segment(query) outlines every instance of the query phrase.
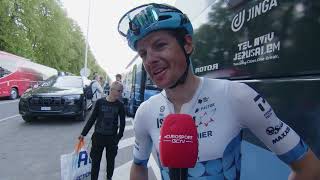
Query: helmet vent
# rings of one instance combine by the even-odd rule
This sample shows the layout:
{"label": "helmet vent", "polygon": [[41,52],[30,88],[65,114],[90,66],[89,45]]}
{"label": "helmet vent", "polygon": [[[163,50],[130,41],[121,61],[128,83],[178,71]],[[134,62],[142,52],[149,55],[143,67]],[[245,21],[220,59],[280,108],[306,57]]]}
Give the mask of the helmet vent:
{"label": "helmet vent", "polygon": [[159,21],[165,20],[171,18],[173,16],[169,15],[161,15],[163,16],[159,16]]}

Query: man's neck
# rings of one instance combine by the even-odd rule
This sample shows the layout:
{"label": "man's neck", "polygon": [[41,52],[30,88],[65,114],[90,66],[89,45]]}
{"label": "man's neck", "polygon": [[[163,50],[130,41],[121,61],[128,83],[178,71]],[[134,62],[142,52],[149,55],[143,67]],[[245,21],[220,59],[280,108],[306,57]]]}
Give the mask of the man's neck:
{"label": "man's neck", "polygon": [[110,95],[109,94],[106,98],[107,101],[110,102],[114,102],[118,99],[116,98],[115,98]]}
{"label": "man's neck", "polygon": [[182,104],[189,102],[192,98],[197,90],[200,83],[200,78],[194,75],[190,72],[189,72],[188,76],[184,84],[181,84],[176,87],[172,89],[165,89],[166,93],[167,96],[171,103],[172,103],[176,106],[182,106]]}

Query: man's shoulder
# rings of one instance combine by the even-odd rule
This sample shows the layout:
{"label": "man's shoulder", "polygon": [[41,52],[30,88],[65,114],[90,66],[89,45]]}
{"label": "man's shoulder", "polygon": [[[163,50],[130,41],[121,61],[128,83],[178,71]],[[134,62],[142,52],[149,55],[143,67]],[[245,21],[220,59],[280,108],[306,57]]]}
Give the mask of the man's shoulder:
{"label": "man's shoulder", "polygon": [[150,97],[148,100],[144,101],[144,103],[149,104],[155,104],[163,102],[163,98],[164,98],[162,94],[161,93],[161,92],[157,94]]}
{"label": "man's shoulder", "polygon": [[213,85],[211,84],[216,85],[223,85],[231,83],[233,81],[231,81],[227,79],[220,79],[208,78],[204,77],[203,79],[206,84]]}
{"label": "man's shoulder", "polygon": [[212,93],[210,92],[223,93],[221,92],[226,91],[232,82],[230,80],[222,79],[216,79],[204,78],[203,81],[203,85],[202,87],[205,93],[206,92],[208,91],[211,95]]}
{"label": "man's shoulder", "polygon": [[205,83],[205,87],[208,86],[219,87],[217,88],[222,87],[222,88],[231,87],[237,87],[241,86],[240,87],[244,85],[244,83],[236,81],[234,81],[226,79],[218,79],[204,78]]}
{"label": "man's shoulder", "polygon": [[99,98],[98,100],[97,98],[96,104],[100,104],[105,102],[109,102],[105,99],[107,98]]}
{"label": "man's shoulder", "polygon": [[124,106],[123,100],[122,102],[120,99],[117,99],[116,102],[116,104],[120,106]]}
{"label": "man's shoulder", "polygon": [[92,80],[90,84],[93,86],[95,86],[98,82],[96,80]]}
{"label": "man's shoulder", "polygon": [[206,78],[205,88],[208,92],[210,91],[211,92],[214,90],[216,90],[220,92],[219,94],[228,96],[228,98],[235,99],[245,99],[248,95],[249,94],[253,92],[251,87],[246,84],[242,82],[235,81],[224,79],[212,79]]}
{"label": "man's shoulder", "polygon": [[152,96],[147,100],[140,104],[139,108],[137,109],[142,112],[148,111],[146,112],[152,112],[153,109],[157,109],[157,105],[159,105],[163,102],[163,98],[160,93],[158,94],[157,94],[153,96]]}

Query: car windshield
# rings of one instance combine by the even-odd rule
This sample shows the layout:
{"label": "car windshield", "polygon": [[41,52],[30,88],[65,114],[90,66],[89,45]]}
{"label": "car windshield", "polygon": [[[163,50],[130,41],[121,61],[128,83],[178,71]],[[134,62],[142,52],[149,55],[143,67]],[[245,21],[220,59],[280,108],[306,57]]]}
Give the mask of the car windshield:
{"label": "car windshield", "polygon": [[52,87],[65,88],[80,88],[84,87],[82,85],[82,79],[80,77],[68,76],[61,76],[63,77],[58,77],[54,83],[53,81]]}
{"label": "car windshield", "polygon": [[45,87],[49,87],[49,86],[61,88],[82,88],[83,86],[82,79],[80,77],[70,76],[63,76],[59,77],[55,76],[53,76],[46,80],[47,81],[42,82],[40,86]]}

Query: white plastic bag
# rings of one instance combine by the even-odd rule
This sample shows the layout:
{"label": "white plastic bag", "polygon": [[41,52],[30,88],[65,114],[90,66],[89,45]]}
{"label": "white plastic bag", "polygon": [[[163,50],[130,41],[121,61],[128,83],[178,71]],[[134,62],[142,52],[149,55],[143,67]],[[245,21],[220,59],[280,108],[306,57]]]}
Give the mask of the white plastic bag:
{"label": "white plastic bag", "polygon": [[84,142],[83,141],[79,141],[79,142],[76,147],[76,148],[72,153],[66,154],[61,155],[61,180],[91,180],[91,160],[88,152],[84,146]]}

